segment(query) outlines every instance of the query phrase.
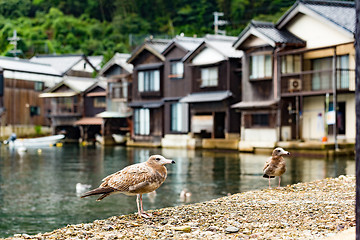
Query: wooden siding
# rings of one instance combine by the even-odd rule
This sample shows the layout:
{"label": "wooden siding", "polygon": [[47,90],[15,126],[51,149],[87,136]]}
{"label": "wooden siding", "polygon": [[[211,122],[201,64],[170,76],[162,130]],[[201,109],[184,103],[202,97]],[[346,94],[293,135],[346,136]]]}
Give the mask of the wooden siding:
{"label": "wooden siding", "polygon": [[[5,117],[5,121],[1,124],[10,125],[18,124],[45,125],[50,125],[46,118],[46,111],[44,105],[44,100],[38,97],[41,92],[39,91],[35,91],[35,83],[37,82],[12,79],[5,79],[4,100],[4,106],[6,110]],[[40,115],[30,116],[30,107],[40,107]]]}

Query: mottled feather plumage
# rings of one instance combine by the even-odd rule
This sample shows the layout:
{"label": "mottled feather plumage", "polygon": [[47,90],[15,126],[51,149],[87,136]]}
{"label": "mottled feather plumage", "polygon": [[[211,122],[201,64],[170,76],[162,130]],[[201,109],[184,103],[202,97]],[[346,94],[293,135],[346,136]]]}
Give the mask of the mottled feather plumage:
{"label": "mottled feather plumage", "polygon": [[81,198],[87,197],[88,196],[102,194],[97,200],[97,202],[108,196],[114,193],[122,193],[128,195],[138,195],[141,205],[141,211],[138,205],[139,215],[144,214],[142,210],[142,194],[152,192],[161,186],[165,180],[167,176],[167,168],[163,165],[176,162],[166,159],[160,155],[152,155],[146,162],[135,164],[128,166],[123,169],[104,178],[101,183],[99,187],[83,194]]}

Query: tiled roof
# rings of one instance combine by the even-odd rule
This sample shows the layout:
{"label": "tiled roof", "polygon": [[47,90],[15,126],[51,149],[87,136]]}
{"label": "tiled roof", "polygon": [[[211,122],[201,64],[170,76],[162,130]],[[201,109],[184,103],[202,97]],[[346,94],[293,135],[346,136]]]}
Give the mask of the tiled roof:
{"label": "tiled roof", "polygon": [[172,39],[148,39],[150,40],[146,40],[145,43],[146,44],[149,46],[150,46],[154,49],[159,53],[161,53],[167,46],[171,40]]}
{"label": "tiled roof", "polygon": [[352,33],[355,33],[355,26],[356,20],[355,5],[354,1],[333,1],[303,0],[299,0],[281,17],[277,23],[277,27],[283,25],[284,20],[286,22],[289,16],[295,11],[300,11],[298,6],[302,6],[308,9],[314,13],[317,14],[327,20]]}
{"label": "tiled roof", "polygon": [[330,21],[351,32],[355,34],[355,24],[356,20],[355,11],[355,2],[337,1],[302,1],[305,5],[322,16]]}
{"label": "tiled roof", "polygon": [[120,53],[115,53],[115,54],[102,68],[99,72],[99,75],[103,75],[111,66],[115,65],[119,65],[129,73],[132,73],[133,69],[133,65],[128,63],[127,64],[127,59],[132,55],[128,54]]}
{"label": "tiled roof", "polygon": [[180,36],[176,36],[173,40],[175,42],[182,46],[182,47],[188,51],[192,51],[198,47],[204,39],[204,38],[185,37]]}
{"label": "tiled roof", "polygon": [[236,41],[237,37],[232,36],[212,35],[206,35],[205,37],[205,41],[208,45],[212,47],[221,53],[225,56],[229,58],[240,58],[243,56],[243,52],[239,50],[237,50],[233,47],[233,43]]}
{"label": "tiled roof", "polygon": [[9,57],[0,57],[0,67],[4,69],[5,70],[9,70],[23,72],[34,73],[48,75],[61,76],[61,73],[55,69],[50,65],[49,64],[32,62],[26,59],[22,59]]}
{"label": "tiled roof", "polygon": [[281,30],[277,29],[273,23],[265,22],[251,21],[251,25],[266,36],[268,37],[276,43],[289,43],[302,44],[305,42],[288,31],[286,30]]}
{"label": "tiled roof", "polygon": [[277,29],[273,23],[256,21],[252,20],[249,24],[242,32],[234,43],[234,46],[237,47],[243,42],[245,41],[245,40],[250,34],[251,33],[258,36],[261,35],[273,43],[273,45],[285,43],[290,44],[296,44],[303,45],[306,43],[305,42],[286,30],[281,30]]}

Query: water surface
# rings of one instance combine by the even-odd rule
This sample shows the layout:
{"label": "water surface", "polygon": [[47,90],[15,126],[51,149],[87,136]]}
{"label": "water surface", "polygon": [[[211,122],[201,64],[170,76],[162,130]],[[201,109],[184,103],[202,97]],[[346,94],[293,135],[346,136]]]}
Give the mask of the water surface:
{"label": "water surface", "polygon": [[[80,199],[75,187],[77,183],[89,184],[96,188],[104,177],[121,169],[130,164],[146,161],[150,154],[161,154],[176,161],[176,165],[168,165],[168,177],[164,184],[156,191],[156,195],[144,196],[144,209],[146,210],[204,201],[239,192],[267,188],[267,179],[262,178],[262,170],[267,155],[241,154],[234,152],[199,151],[176,149],[155,149],[112,147],[88,147],[66,146],[62,148],[30,149],[25,153],[19,153],[3,147],[0,153],[0,237],[6,237],[18,233],[35,234],[39,232],[47,232],[71,224],[91,222],[96,219],[102,219],[112,216],[133,213],[137,211],[135,197],[131,197],[120,194],[111,196],[99,202],[95,201],[96,197]],[[282,185],[304,182],[347,174],[355,174],[355,159],[341,158],[332,160],[288,157],[287,162],[287,171],[282,179]],[[191,198],[185,200],[180,198],[180,192],[185,189],[191,192]],[[277,183],[277,179],[271,181],[274,187]]]}

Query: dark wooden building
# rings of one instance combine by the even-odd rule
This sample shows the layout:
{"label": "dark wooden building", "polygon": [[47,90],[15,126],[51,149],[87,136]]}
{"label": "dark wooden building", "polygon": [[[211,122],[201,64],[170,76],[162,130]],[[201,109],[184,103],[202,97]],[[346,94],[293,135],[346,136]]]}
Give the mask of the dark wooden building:
{"label": "dark wooden building", "polygon": [[242,52],[234,49],[232,45],[236,38],[234,37],[214,35],[207,35],[201,44],[189,54],[184,59],[185,66],[188,66],[191,73],[190,92],[179,101],[182,103],[188,103],[190,108],[190,130],[194,137],[218,139],[238,139],[240,125],[239,114],[229,106],[241,100],[241,62]]}
{"label": "dark wooden building", "polygon": [[132,138],[133,144],[142,143],[146,144],[147,143],[154,146],[160,146],[161,140],[164,134],[164,105],[163,101],[164,87],[164,64],[165,58],[161,53],[170,41],[168,40],[151,39],[146,41],[136,49],[134,51],[127,62],[134,66],[133,73],[132,96],[132,100],[129,106],[133,108],[133,130],[131,138]]}

